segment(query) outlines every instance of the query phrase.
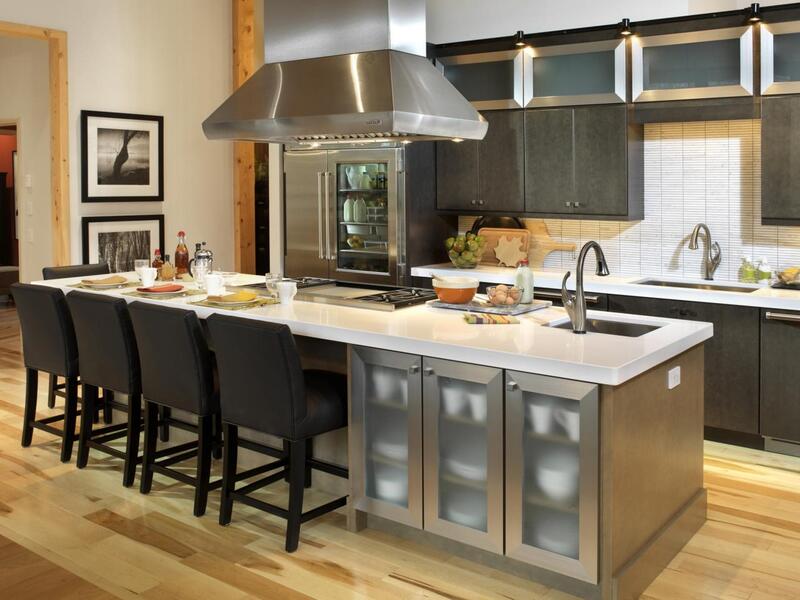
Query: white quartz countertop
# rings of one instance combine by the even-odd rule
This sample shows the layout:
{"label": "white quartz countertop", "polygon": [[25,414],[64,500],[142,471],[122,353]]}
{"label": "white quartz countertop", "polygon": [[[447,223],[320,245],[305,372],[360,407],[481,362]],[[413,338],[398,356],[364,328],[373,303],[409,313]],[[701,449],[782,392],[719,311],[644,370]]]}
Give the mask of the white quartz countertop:
{"label": "white quartz countertop", "polygon": [[[203,319],[217,311],[243,318],[287,324],[298,335],[413,354],[610,385],[618,385],[712,337],[713,325],[706,323],[589,311],[589,317],[663,326],[638,338],[631,338],[593,333],[577,335],[568,330],[547,327],[542,323],[566,321],[567,317],[562,309],[551,308],[518,317],[521,323],[512,325],[467,325],[460,311],[434,308],[424,305],[386,312],[297,301],[289,305],[273,305],[242,311],[233,311],[189,305],[203,296],[166,300],[147,300],[124,295],[125,290],[95,292],[124,298],[129,301],[153,302],[193,310]],[[76,278],[34,282],[60,288],[67,294],[75,290]],[[263,280],[256,276],[239,275],[231,284],[238,285]]]}
{"label": "white quartz countertop", "polygon": [[[699,279],[633,276],[629,277],[612,275],[601,277],[592,274],[587,270],[584,274],[584,288],[586,292],[608,294],[745,306],[782,310],[800,310],[800,290],[780,289],[726,281],[705,282]],[[480,266],[473,269],[456,269],[449,263],[412,267],[412,277],[451,276],[463,276],[476,278],[483,283],[515,283],[515,268]],[[708,283],[741,288],[744,292],[707,290],[663,286],[643,285],[637,283],[649,279],[680,282]],[[565,272],[543,271],[534,271],[534,287],[560,289]],[[575,282],[574,268],[568,284],[569,289],[574,290]],[[593,255],[588,257],[587,264],[594,265]]]}

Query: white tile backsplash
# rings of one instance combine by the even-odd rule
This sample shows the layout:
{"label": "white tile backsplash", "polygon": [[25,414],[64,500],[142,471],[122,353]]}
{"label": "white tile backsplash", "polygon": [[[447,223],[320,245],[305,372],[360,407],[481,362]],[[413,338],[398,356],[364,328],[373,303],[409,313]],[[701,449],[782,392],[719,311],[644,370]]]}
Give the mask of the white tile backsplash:
{"label": "white tile backsplash", "polygon": [[[646,124],[644,133],[645,193],[645,219],[639,222],[545,219],[551,238],[581,245],[591,239],[597,240],[603,248],[612,273],[625,275],[701,277],[702,248],[694,251],[688,249],[688,238],[695,224],[702,221],[709,225],[713,239],[721,244],[723,257],[715,279],[737,280],[741,255],[749,255],[755,260],[766,258],[774,270],[800,264],[800,227],[762,226],[760,220],[760,120],[755,120]],[[545,268],[557,270],[574,269],[574,257],[569,252],[553,252],[545,261]],[[461,217],[458,228],[463,231],[470,228],[475,217]]]}

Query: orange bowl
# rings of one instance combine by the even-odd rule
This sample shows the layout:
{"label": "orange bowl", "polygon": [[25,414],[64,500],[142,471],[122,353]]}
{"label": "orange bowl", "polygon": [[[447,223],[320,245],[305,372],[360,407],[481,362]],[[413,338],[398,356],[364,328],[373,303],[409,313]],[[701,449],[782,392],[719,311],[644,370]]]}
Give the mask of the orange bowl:
{"label": "orange bowl", "polygon": [[439,300],[444,303],[451,304],[468,304],[476,294],[479,284],[478,280],[472,278],[460,277],[453,277],[451,278],[437,278],[433,280],[433,287]]}

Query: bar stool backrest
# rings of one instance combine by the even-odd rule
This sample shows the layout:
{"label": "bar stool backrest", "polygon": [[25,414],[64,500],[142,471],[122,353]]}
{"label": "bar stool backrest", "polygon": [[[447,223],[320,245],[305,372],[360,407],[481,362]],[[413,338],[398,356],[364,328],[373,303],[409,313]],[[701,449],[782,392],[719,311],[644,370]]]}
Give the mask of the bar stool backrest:
{"label": "bar stool backrest", "polygon": [[95,263],[97,264],[74,265],[51,267],[47,267],[43,268],[42,272],[44,280],[63,278],[83,277],[106,274],[110,273],[109,265],[106,263]]}
{"label": "bar stool backrest", "polygon": [[63,293],[60,289],[39,285],[15,283],[10,288],[16,304],[22,335],[24,362],[26,367],[65,377],[76,377],[78,373],[78,349],[72,319]]}
{"label": "bar stool backrest", "polygon": [[217,411],[218,403],[214,388],[213,357],[196,314],[190,310],[165,307],[143,302],[134,302],[129,307],[140,358],[142,382],[142,392],[145,399],[164,406],[188,411],[196,415],[205,416]]}
{"label": "bar stool backrest", "polygon": [[84,292],[75,291],[67,294],[67,301],[73,320],[81,362],[81,375],[82,381],[94,386],[130,395],[141,393],[141,372],[138,351],[133,326],[125,299]]}

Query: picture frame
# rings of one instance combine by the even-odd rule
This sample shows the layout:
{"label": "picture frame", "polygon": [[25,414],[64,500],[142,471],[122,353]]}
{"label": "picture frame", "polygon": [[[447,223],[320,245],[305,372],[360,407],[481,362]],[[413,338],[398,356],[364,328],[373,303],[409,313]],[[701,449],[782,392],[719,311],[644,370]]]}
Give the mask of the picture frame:
{"label": "picture frame", "polygon": [[149,201],[160,202],[164,200],[163,138],[164,120],[162,116],[158,116],[83,110],[81,114],[81,168],[82,202],[134,202]]}
{"label": "picture frame", "polygon": [[164,239],[164,215],[160,214],[147,215],[89,216],[82,218],[82,247],[84,264],[107,262],[111,272],[125,272],[134,270],[134,260],[144,258],[150,260],[157,248],[163,250]]}

